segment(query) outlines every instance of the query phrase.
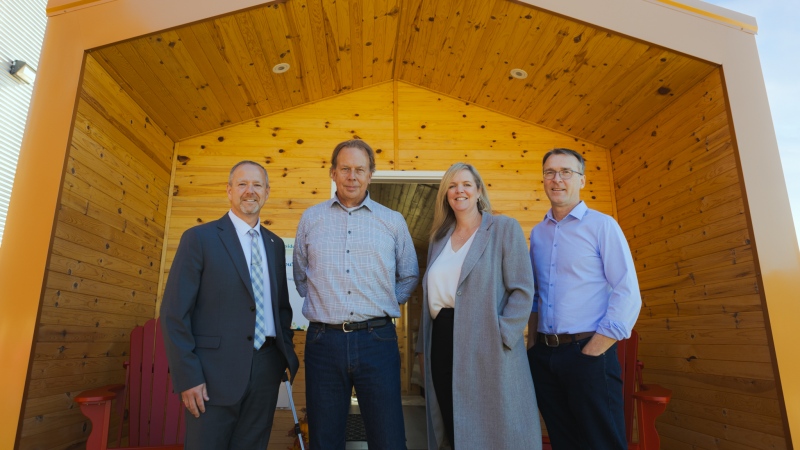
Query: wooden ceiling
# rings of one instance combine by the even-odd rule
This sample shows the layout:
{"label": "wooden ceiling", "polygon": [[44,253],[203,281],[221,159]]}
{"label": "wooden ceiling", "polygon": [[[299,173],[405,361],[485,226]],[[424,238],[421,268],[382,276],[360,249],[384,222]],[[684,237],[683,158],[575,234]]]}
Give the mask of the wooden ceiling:
{"label": "wooden ceiling", "polygon": [[[713,65],[509,0],[287,0],[93,50],[92,55],[174,141],[389,80],[400,80],[609,147],[642,124],[714,69]],[[511,69],[524,69],[530,76],[521,80],[510,77]],[[279,74],[271,70],[278,63],[289,63],[290,71]]]}

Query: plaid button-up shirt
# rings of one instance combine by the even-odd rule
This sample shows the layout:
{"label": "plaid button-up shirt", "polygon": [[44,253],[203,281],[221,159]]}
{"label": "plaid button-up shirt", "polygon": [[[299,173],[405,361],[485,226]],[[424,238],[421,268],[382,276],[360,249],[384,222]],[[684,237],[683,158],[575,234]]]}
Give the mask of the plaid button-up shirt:
{"label": "plaid button-up shirt", "polygon": [[309,321],[336,324],[344,322],[356,322],[384,316],[400,317],[399,305],[407,301],[417,284],[419,276],[419,267],[413,243],[405,221],[401,214],[371,200],[368,193],[361,205],[354,208],[345,208],[336,197],[307,209],[300,220],[295,241],[293,263],[293,274],[298,293],[305,298],[302,313]]}

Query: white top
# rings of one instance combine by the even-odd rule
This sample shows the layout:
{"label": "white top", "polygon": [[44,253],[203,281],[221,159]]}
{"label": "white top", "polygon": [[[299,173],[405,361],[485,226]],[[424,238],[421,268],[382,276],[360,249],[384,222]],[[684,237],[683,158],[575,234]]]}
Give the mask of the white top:
{"label": "white top", "polygon": [[455,298],[461,271],[464,261],[475,236],[475,231],[471,236],[457,252],[453,252],[451,239],[449,239],[443,250],[428,270],[427,280],[428,302],[431,316],[434,320],[442,308],[455,308]]}

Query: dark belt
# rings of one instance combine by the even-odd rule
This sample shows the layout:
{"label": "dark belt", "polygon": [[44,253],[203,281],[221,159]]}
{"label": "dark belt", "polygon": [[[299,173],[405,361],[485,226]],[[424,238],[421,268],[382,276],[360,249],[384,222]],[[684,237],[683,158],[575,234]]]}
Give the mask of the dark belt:
{"label": "dark belt", "polygon": [[371,328],[379,328],[392,323],[392,318],[387,316],[388,317],[376,318],[358,322],[346,322],[339,324],[329,324],[318,322],[312,322],[313,325],[316,325],[326,329],[339,330],[346,332],[350,332],[360,330]]}
{"label": "dark belt", "polygon": [[537,340],[549,347],[556,347],[589,338],[593,336],[596,332],[585,332],[573,334],[545,334],[539,332],[537,336]]}

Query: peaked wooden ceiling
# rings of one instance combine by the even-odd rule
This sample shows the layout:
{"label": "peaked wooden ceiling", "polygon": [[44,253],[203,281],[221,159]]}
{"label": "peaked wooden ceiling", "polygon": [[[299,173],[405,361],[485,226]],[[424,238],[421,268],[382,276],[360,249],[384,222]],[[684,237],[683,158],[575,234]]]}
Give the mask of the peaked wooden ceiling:
{"label": "peaked wooden ceiling", "polygon": [[[92,55],[174,141],[393,79],[413,84],[536,124],[606,146],[613,145],[717,67],[686,56],[508,0],[286,0],[93,50]],[[524,69],[530,76],[522,80],[509,76],[512,68]],[[289,63],[290,71],[279,74],[271,70],[278,63]]]}

